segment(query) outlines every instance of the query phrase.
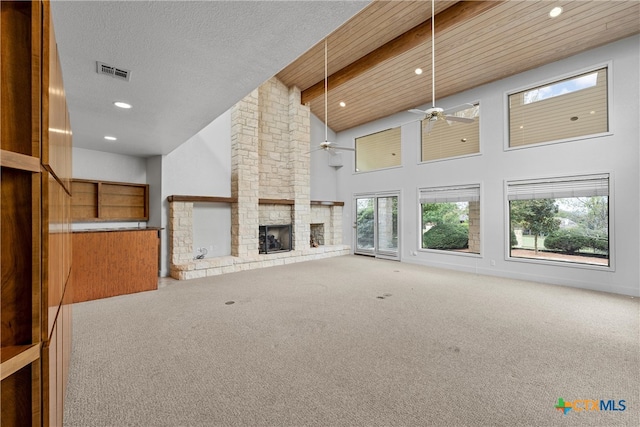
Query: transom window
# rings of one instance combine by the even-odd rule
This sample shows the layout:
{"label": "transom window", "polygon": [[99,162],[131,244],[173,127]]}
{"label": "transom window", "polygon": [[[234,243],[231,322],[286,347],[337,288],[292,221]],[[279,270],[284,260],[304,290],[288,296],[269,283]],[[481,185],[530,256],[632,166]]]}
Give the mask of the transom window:
{"label": "transom window", "polygon": [[609,176],[605,174],[552,179],[507,182],[510,227],[509,252],[511,258],[533,259],[545,262],[556,262],[605,266],[610,266],[609,249]]}
{"label": "transom window", "polygon": [[429,120],[422,120],[421,125],[421,161],[424,162],[457,157],[480,153],[479,131],[480,111],[479,103],[451,114],[451,115],[465,118],[474,119],[473,123],[464,123],[452,121],[439,120],[433,123],[430,130],[428,129]]}
{"label": "transom window", "polygon": [[355,144],[356,172],[364,172],[393,167],[401,165],[401,128],[397,127],[361,137],[355,139]]}
{"label": "transom window", "polygon": [[515,93],[509,95],[509,147],[518,147],[548,142],[552,142],[609,132],[607,81],[607,67],[575,76]]}

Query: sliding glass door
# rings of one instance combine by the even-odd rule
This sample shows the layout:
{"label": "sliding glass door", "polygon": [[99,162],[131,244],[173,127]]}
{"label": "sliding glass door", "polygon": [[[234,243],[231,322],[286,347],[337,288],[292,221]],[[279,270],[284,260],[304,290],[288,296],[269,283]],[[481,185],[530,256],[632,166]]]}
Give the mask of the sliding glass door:
{"label": "sliding glass door", "polygon": [[359,254],[399,260],[398,204],[398,194],[391,194],[377,195],[372,195],[355,196],[355,248],[354,253]]}

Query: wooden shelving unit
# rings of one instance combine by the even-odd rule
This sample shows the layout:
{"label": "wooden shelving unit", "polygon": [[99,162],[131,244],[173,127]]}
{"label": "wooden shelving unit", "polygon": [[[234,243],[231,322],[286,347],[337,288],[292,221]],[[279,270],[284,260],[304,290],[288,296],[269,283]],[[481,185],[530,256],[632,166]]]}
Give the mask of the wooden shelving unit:
{"label": "wooden shelving unit", "polygon": [[73,179],[71,184],[72,188],[72,217],[74,221],[85,222],[116,221],[147,221],[149,216],[149,184],[137,184],[131,183]]}
{"label": "wooden shelving unit", "polygon": [[[2,279],[0,369],[1,384],[0,423],[3,427],[20,426],[62,425],[62,412],[56,409],[64,389],[64,363],[57,363],[53,371],[48,349],[52,346],[60,348],[61,362],[70,355],[70,305],[62,296],[70,293],[70,199],[68,181],[71,175],[71,136],[48,1],[1,1],[0,43],[1,47],[0,70],[2,83],[0,159],[1,173],[1,275]],[[64,130],[60,136],[51,136],[49,128]],[[52,411],[51,399],[56,402]]]}

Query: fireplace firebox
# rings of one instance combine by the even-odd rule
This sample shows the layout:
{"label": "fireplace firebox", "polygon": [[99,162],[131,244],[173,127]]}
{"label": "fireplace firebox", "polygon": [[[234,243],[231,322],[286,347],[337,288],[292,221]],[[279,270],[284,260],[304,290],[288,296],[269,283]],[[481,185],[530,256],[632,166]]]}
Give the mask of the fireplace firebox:
{"label": "fireplace firebox", "polygon": [[259,226],[259,253],[264,254],[279,252],[292,251],[292,241],[291,224],[286,225],[265,225]]}

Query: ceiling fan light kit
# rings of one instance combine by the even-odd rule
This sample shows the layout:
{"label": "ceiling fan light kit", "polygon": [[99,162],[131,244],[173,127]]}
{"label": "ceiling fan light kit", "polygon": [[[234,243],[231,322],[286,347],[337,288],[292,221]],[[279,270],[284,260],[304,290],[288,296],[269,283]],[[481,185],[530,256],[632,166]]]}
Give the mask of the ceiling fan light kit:
{"label": "ceiling fan light kit", "polygon": [[[328,91],[327,48],[327,38],[325,38],[324,43],[324,112],[325,134],[325,139],[314,151],[322,150],[330,152],[332,154],[337,154],[335,150],[351,151],[355,151],[354,148],[339,146],[332,142],[328,142]],[[341,156],[340,158],[339,165],[333,164],[333,160],[330,159],[330,165],[336,167],[341,167],[342,163]],[[346,106],[345,102],[340,102],[340,106],[342,107]]]}
{"label": "ceiling fan light kit", "polygon": [[435,17],[435,0],[431,0],[431,56],[432,82],[432,107],[425,110],[415,109],[407,110],[412,113],[423,115],[423,120],[428,120],[429,122],[426,128],[426,133],[430,132],[437,120],[445,120],[450,124],[450,122],[473,123],[473,119],[457,116],[453,114],[463,109],[473,107],[473,104],[465,104],[447,109],[446,110],[435,105],[435,27],[434,23]]}

